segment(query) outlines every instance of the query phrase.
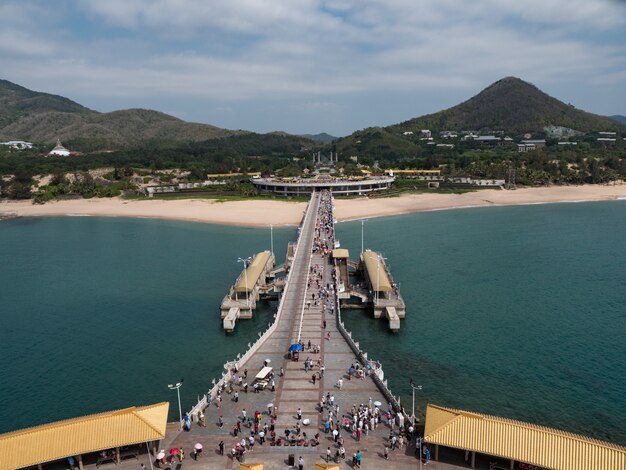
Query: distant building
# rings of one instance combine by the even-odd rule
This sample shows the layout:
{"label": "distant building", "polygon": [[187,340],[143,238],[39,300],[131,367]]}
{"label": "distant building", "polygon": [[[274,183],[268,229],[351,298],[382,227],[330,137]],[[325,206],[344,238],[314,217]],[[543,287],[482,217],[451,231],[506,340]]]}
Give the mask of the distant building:
{"label": "distant building", "polygon": [[603,142],[615,142],[616,140],[616,138],[613,138],[601,137],[596,139],[598,140],[596,141]]}
{"label": "distant building", "polygon": [[61,145],[61,143],[59,139],[57,139],[57,141],[56,146],[46,155],[49,156],[68,156],[70,155],[70,151]]}
{"label": "distant building", "polygon": [[603,131],[598,133],[600,134],[598,135],[611,136],[616,136],[616,132]]}
{"label": "distant building", "polygon": [[411,131],[407,131],[403,132],[403,135],[407,136],[409,135],[413,135],[413,132]]}
{"label": "distant building", "polygon": [[526,143],[522,143],[517,145],[517,149],[519,153],[523,153],[537,149],[535,145],[531,143],[525,144]]}
{"label": "distant building", "polygon": [[524,139],[526,140],[522,140],[522,144],[532,144],[537,148],[543,147],[547,144],[546,143],[545,139]]}
{"label": "distant building", "polygon": [[486,135],[482,136],[478,136],[473,140],[483,145],[494,146],[498,145],[502,142],[500,138],[493,135]]}
{"label": "distant building", "polygon": [[578,142],[558,142],[558,145],[565,146],[570,145],[574,145],[574,146],[578,144]]}
{"label": "distant building", "polygon": [[431,131],[427,129],[423,129],[422,131],[421,129],[421,137],[424,138],[428,139],[432,137],[432,135]]}
{"label": "distant building", "polygon": [[0,145],[4,145],[14,149],[22,150],[25,149],[31,149],[33,146],[33,144],[29,142],[21,141],[9,141],[5,142],[1,142]]}

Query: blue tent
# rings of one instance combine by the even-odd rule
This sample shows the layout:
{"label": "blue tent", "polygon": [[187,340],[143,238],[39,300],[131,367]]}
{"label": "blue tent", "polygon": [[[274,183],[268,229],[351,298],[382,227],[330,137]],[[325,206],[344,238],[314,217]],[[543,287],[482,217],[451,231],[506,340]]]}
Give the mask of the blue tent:
{"label": "blue tent", "polygon": [[298,343],[297,343],[290,345],[289,351],[295,352],[296,351],[301,351],[304,349],[302,345]]}

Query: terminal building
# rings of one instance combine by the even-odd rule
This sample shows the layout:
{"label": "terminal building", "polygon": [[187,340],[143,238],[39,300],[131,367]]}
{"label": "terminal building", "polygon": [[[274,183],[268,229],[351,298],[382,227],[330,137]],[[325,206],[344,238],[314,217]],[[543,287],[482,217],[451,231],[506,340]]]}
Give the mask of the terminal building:
{"label": "terminal building", "polygon": [[285,196],[305,196],[309,195],[314,191],[328,189],[332,191],[333,195],[364,195],[368,193],[389,189],[395,180],[394,177],[384,176],[386,177],[373,177],[356,179],[327,177],[282,179],[270,178],[253,178],[252,182],[260,192],[272,193]]}

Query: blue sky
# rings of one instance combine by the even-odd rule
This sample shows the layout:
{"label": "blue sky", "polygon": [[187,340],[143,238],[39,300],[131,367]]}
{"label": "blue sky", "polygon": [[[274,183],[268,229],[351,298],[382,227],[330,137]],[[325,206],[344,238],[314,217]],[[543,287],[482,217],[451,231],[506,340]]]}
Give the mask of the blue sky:
{"label": "blue sky", "polygon": [[453,106],[504,76],[518,76],[559,99],[598,114],[626,114],[626,2],[615,0],[462,0],[145,0],[0,0],[0,71],[0,77],[35,90],[63,95],[100,112],[135,107],[156,109],[187,120],[208,123],[222,127],[263,132],[281,130],[293,133],[327,132],[342,136],[369,126],[387,125]]}

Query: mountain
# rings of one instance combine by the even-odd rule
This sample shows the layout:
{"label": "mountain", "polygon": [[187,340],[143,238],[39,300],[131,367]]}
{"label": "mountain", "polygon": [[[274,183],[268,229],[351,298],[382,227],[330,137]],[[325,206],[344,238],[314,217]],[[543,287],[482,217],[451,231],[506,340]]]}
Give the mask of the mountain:
{"label": "mountain", "polygon": [[424,143],[419,140],[421,129],[429,129],[436,138],[441,131],[457,131],[468,130],[488,132],[501,131],[514,138],[518,138],[527,133],[538,135],[545,134],[547,128],[571,134],[610,130],[626,132],[626,126],[607,117],[591,114],[564,103],[546,94],[533,85],[518,78],[508,77],[494,83],[470,99],[454,107],[383,128],[370,128],[358,131],[349,136],[338,139],[335,143],[337,150],[345,155],[356,155],[395,160],[399,158],[414,157],[424,150]]}
{"label": "mountain", "polygon": [[626,124],[626,116],[620,115],[611,115],[613,116],[609,116],[609,118],[617,122],[624,124]]}
{"label": "mountain", "polygon": [[594,131],[626,129],[607,117],[591,114],[564,103],[546,94],[533,85],[515,77],[506,77],[492,84],[477,95],[458,105],[443,111],[413,119],[387,128],[392,131],[428,129],[432,131],[455,130],[479,130],[483,129],[502,130],[506,133],[517,135],[528,133],[539,133],[549,126],[563,127],[586,133]]}
{"label": "mountain", "polygon": [[317,134],[303,134],[299,136],[302,137],[319,142],[326,144],[330,144],[331,143],[335,140],[339,138],[325,133],[319,133]]}
{"label": "mountain", "polygon": [[30,90],[5,80],[0,80],[0,140],[27,140],[39,143],[54,143],[58,137],[61,141],[85,142],[89,141],[108,146],[130,146],[149,140],[170,141],[199,141],[242,134],[246,132],[228,130],[206,124],[190,123],[160,112],[143,109],[130,109],[105,113],[100,113],[82,106],[64,97]]}

